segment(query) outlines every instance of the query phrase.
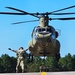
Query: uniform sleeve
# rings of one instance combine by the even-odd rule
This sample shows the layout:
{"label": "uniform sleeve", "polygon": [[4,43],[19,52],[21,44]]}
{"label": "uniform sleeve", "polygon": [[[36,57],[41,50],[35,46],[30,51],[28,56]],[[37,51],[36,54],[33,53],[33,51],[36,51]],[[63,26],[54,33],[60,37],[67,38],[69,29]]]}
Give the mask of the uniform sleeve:
{"label": "uniform sleeve", "polygon": [[17,53],[17,50],[10,50],[12,51],[16,53]]}

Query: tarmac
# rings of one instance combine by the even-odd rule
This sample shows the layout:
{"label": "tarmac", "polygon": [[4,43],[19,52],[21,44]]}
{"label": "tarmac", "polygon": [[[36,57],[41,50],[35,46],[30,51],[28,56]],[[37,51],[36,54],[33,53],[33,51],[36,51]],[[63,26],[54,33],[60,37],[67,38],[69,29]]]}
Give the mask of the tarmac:
{"label": "tarmac", "polygon": [[42,73],[44,72],[40,72],[28,73],[0,73],[0,75],[75,75],[75,71],[70,71],[72,72],[46,72]]}

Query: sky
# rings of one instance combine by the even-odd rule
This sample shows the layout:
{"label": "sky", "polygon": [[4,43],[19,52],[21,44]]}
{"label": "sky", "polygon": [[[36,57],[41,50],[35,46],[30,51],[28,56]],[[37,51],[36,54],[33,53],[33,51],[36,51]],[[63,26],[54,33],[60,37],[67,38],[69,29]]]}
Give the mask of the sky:
{"label": "sky", "polygon": [[[3,54],[8,54],[10,56],[16,56],[15,53],[12,52],[7,49],[10,48],[17,50],[18,48],[22,46],[23,48],[24,46],[24,49],[28,48],[28,44],[31,39],[32,39],[31,36],[32,31],[35,26],[38,26],[39,22],[34,22],[24,23],[16,25],[12,25],[12,23],[21,21],[36,20],[38,19],[34,17],[29,15],[4,15],[0,14],[0,57]],[[74,5],[75,5],[75,0],[0,0],[0,12],[17,12],[17,11],[5,8],[6,7],[12,7],[20,9],[26,11],[30,13],[43,12],[43,13],[45,12],[49,12],[60,9]],[[75,20],[62,21],[58,20],[51,20],[53,21],[49,21],[49,25],[53,26],[55,29],[60,30],[60,35],[57,39],[60,41],[61,45],[60,51],[61,57],[63,57],[69,53],[72,55],[74,55],[75,53]],[[65,17],[75,17],[75,15],[60,15],[54,16],[56,15],[50,15],[49,17],[53,18],[56,17],[54,18]],[[61,11],[59,12],[75,12],[75,8],[70,8],[72,9],[69,9]]]}

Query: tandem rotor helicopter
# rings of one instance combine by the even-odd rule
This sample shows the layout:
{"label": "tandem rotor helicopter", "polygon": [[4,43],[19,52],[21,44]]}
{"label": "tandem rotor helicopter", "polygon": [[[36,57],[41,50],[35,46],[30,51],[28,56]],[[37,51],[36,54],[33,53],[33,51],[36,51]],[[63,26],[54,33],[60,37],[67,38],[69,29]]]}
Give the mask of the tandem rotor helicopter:
{"label": "tandem rotor helicopter", "polygon": [[30,15],[34,17],[38,18],[38,20],[31,20],[31,21],[17,22],[12,24],[18,24],[22,23],[31,22],[39,21],[39,25],[35,27],[34,28],[31,35],[32,39],[29,43],[28,48],[32,55],[35,56],[52,56],[57,58],[58,60],[60,57],[60,43],[57,39],[59,35],[59,34],[55,29],[54,27],[49,25],[49,21],[54,20],[75,20],[75,17],[61,18],[49,18],[49,15],[66,15],[75,14],[75,12],[65,13],[57,13],[60,11],[66,10],[72,8],[74,8],[75,6],[75,5],[71,6],[61,9],[50,12],[42,13],[37,13],[39,12],[35,13],[31,13],[15,8],[11,7],[7,7],[5,8],[11,9],[17,11],[18,11],[18,13],[12,12],[0,12],[0,14],[15,15]]}

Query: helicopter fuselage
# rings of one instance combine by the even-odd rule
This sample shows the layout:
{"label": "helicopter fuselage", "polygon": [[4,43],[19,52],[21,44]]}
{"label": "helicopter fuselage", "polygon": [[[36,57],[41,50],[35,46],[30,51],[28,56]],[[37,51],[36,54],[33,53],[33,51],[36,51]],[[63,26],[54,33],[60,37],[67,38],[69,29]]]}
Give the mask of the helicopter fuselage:
{"label": "helicopter fuselage", "polygon": [[35,27],[34,31],[34,35],[33,39],[29,42],[29,49],[34,56],[44,56],[42,55],[49,56],[54,56],[58,53],[60,53],[60,44],[58,40],[57,41],[55,34],[56,36],[55,31],[55,29],[51,26],[50,26],[43,28],[42,28],[38,26],[39,27]]}
{"label": "helicopter fuselage", "polygon": [[40,21],[39,26],[35,27],[33,30],[32,35],[32,39],[29,43],[29,50],[30,50],[32,55],[37,56],[55,56],[56,54],[60,54],[60,44],[58,40],[56,39],[58,36],[56,33],[55,29],[54,28],[54,27],[48,25],[48,17],[42,16],[40,19]]}

